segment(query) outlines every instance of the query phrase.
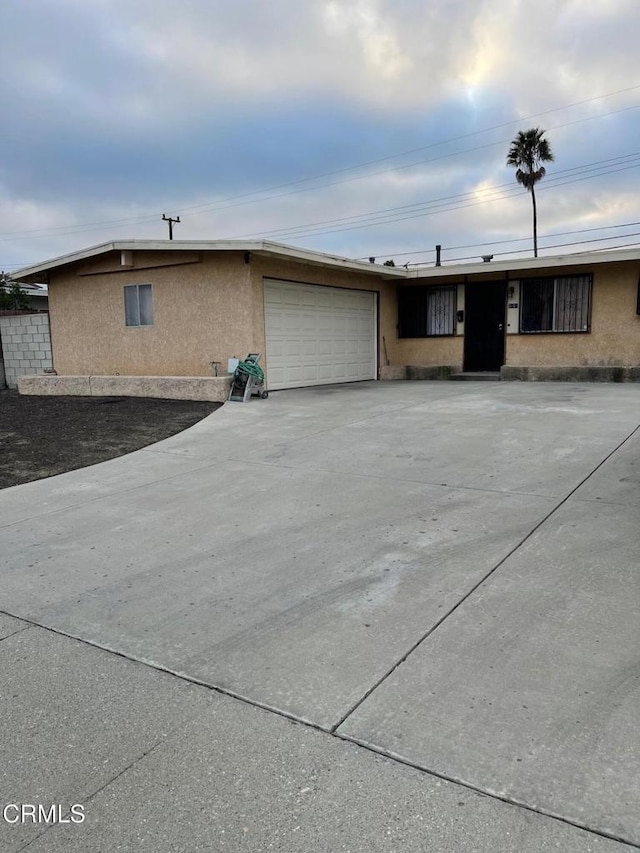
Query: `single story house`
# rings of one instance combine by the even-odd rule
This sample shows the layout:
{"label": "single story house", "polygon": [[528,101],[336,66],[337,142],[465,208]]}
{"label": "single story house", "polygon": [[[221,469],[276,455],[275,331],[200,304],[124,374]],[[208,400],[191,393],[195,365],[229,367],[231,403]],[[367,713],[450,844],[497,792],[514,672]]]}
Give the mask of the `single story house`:
{"label": "single story house", "polygon": [[500,373],[503,378],[640,378],[640,248],[536,258],[502,260],[409,269],[359,261],[266,241],[212,241],[126,240],[108,242],[14,272],[17,282],[48,284],[53,365],[58,375],[210,376],[218,364],[224,372],[229,358],[260,352],[269,390],[381,378],[441,375],[466,371]]}

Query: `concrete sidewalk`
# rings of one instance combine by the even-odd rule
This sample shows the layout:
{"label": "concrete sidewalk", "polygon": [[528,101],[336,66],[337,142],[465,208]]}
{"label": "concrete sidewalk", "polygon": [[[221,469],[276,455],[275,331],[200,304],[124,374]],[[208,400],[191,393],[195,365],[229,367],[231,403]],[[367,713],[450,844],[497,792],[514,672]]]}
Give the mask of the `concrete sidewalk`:
{"label": "concrete sidewalk", "polygon": [[640,389],[634,385],[371,383],[283,392],[249,404],[228,404],[189,431],[120,459],[0,493],[0,675],[1,683],[0,804],[84,804],[85,822],[55,825],[0,821],[0,849],[9,851],[214,850],[359,851],[622,851],[640,848],[640,626],[640,547],[637,533],[640,492]]}

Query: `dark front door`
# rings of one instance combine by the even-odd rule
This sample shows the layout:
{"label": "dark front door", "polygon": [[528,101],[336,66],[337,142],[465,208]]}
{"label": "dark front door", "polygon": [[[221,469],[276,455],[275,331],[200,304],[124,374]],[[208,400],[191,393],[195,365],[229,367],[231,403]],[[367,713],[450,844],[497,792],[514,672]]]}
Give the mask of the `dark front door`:
{"label": "dark front door", "polygon": [[506,285],[503,281],[468,285],[465,288],[464,353],[464,371],[499,371],[504,362],[505,342]]}

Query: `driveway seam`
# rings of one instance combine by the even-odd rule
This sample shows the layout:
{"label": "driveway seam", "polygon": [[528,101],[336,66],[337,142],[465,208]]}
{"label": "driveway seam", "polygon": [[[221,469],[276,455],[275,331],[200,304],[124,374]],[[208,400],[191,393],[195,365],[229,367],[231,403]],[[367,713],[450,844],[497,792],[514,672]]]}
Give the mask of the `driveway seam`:
{"label": "driveway seam", "polygon": [[[163,744],[172,732],[154,744],[145,751],[139,755],[125,767],[104,783],[94,791],[83,798],[83,805],[90,802],[100,793],[126,773],[137,764],[153,752],[157,748]],[[49,825],[41,832],[30,839],[23,845],[16,850],[16,853],[21,853],[33,844],[38,841],[58,825],[54,823]],[[64,816],[71,813],[67,812]]]}
{"label": "driveway seam", "polygon": [[[554,500],[558,496],[526,492],[466,486],[377,475],[318,468],[306,468],[261,460],[239,459],[225,456],[177,473],[125,488],[120,489],[46,511],[24,516],[18,519],[0,525],[0,531],[23,523],[87,505],[158,484],[214,467],[222,462],[230,462],[250,466],[261,465],[288,470],[306,472],[310,471],[341,476],[404,483],[434,487],[440,487],[463,491],[473,491],[507,495],[517,495]],[[162,451],[151,451],[178,458],[197,460],[184,454],[175,454]]]}
{"label": "driveway seam", "polygon": [[[153,485],[170,481],[175,478],[213,467],[219,463],[219,459],[214,461],[194,466],[185,471],[177,472],[168,476],[150,480],[146,482],[113,491],[83,500],[78,499],[76,503],[71,503],[64,506],[26,516],[4,524],[0,524],[0,530],[8,529],[13,526],[27,522],[37,518],[41,518],[72,509],[101,501],[115,496],[132,492]],[[192,457],[181,457],[187,459]],[[74,469],[78,471],[84,469]],[[115,457],[118,459],[123,457]]]}
{"label": "driveway seam", "polygon": [[[113,649],[100,644],[36,622],[15,616],[5,611],[0,611],[4,615],[29,621],[29,625],[123,659],[146,668],[218,694],[282,718],[363,750],[432,777],[466,789],[474,793],[564,824],[599,837],[625,844],[640,851],[639,843],[600,829],[596,829],[567,817],[531,805],[434,770],[363,740],[338,732],[335,727],[328,728],[307,719],[250,698],[236,692]],[[129,765],[121,770],[99,788],[85,798],[86,803],[90,801],[152,752],[167,741],[167,735],[133,760]],[[45,831],[31,839],[15,852],[20,853],[56,826],[51,824]]]}
{"label": "driveway seam", "polygon": [[[47,516],[83,505],[93,503],[115,495],[123,494],[158,483],[166,482],[184,474],[213,467],[223,461],[239,462],[249,464],[246,459],[238,460],[231,457],[217,456],[215,460],[202,464],[197,464],[197,458],[184,453],[177,453],[170,451],[158,449],[156,445],[163,442],[157,442],[146,447],[141,448],[131,453],[140,453],[145,452],[156,453],[166,456],[188,460],[193,460],[195,467],[187,471],[174,474],[131,487],[117,490],[86,500],[80,500],[71,504],[45,512],[36,513],[5,524],[0,524],[0,530],[41,517]],[[390,414],[394,412],[417,407],[425,404],[421,403],[415,403],[400,407],[396,409],[344,424],[337,425],[314,433],[307,433],[303,436],[289,440],[294,442],[335,430],[346,426],[350,426]],[[103,460],[109,462],[124,458],[131,454],[125,454],[110,460]],[[211,418],[217,413],[215,411],[206,417]],[[168,441],[172,436],[167,439],[161,441]],[[79,471],[84,469],[73,469]],[[71,471],[62,473],[73,473]],[[84,466],[88,468],[93,466]],[[441,399],[449,399],[445,397]]]}
{"label": "driveway seam", "polygon": [[[26,626],[16,629],[18,630],[13,631],[9,634],[0,637],[0,644],[5,640],[15,636],[18,634],[35,627],[31,624],[27,624]],[[18,617],[10,617],[13,618],[20,618]],[[5,614],[8,615],[10,614]]]}
{"label": "driveway seam", "polygon": [[612,506],[618,506],[629,507],[631,504],[620,501],[609,500],[598,498],[575,498],[576,502],[581,503],[586,503],[599,505]]}
{"label": "driveway seam", "polygon": [[[294,443],[342,429],[361,424],[383,417],[414,408],[424,406],[424,402],[413,403],[402,406],[355,420],[333,425],[324,429],[311,432],[306,432],[302,435],[297,436],[286,439],[287,443]],[[143,449],[167,455],[178,456],[184,455],[170,450],[164,450],[157,447],[153,444]],[[442,397],[435,401],[448,399],[448,397]]]}
{"label": "driveway seam", "polygon": [[255,465],[262,465],[304,472],[322,473],[364,479],[372,479],[376,480],[446,488],[463,491],[468,491],[506,495],[516,495],[554,500],[558,499],[558,495],[487,488],[488,487],[458,485],[454,484],[383,475],[368,474],[315,467],[311,468],[262,460],[237,459],[230,457],[225,457],[225,461],[230,461],[242,464]]}
{"label": "driveway seam", "polygon": [[530,805],[523,801],[500,794],[438,771],[434,770],[363,740],[344,734],[333,732],[334,736],[345,742],[352,743],[370,752],[452,784],[454,784],[476,793],[543,817],[561,822],[565,824],[597,836],[624,844],[634,848],[640,850],[640,842],[636,842],[605,830],[595,829],[583,823],[550,811]]}
{"label": "driveway seam", "polygon": [[530,539],[575,493],[585,483],[628,441],[640,430],[640,424],[624,439],[580,482],[561,500],[491,569],[478,581],[438,620],[433,624],[383,676],[379,678],[333,727],[332,731],[336,732],[346,721],[412,654],[484,584],[489,580],[500,567]]}

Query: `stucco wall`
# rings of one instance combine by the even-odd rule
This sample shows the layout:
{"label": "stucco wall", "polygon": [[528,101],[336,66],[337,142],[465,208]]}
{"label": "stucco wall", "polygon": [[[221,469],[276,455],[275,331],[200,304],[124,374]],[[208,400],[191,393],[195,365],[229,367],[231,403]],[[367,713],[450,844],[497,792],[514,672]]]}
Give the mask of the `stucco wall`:
{"label": "stucco wall", "polygon": [[[616,365],[640,365],[640,317],[636,315],[636,301],[639,266],[637,262],[599,264],[590,269],[576,266],[545,270],[543,276],[593,273],[591,329],[590,333],[507,334],[505,364],[509,366]],[[455,337],[410,339],[400,339],[394,343],[392,364],[435,365],[455,365],[462,369],[464,348],[463,325],[458,323],[458,333]],[[415,284],[443,285],[461,284],[454,278],[439,277],[426,280],[414,279]],[[465,286],[472,287],[485,281],[495,280],[495,275],[486,274],[473,277]],[[518,277],[515,271],[509,277],[515,281]]]}
{"label": "stucco wall", "polygon": [[636,313],[636,302],[638,273],[637,264],[613,264],[593,267],[593,278],[591,328],[590,333],[520,334],[508,336],[506,362],[508,366],[538,365],[543,366],[577,365],[636,365],[640,363],[640,318]]}
{"label": "stucco wall", "polygon": [[[87,260],[52,277],[49,290],[54,366],[60,375],[147,375],[188,376],[211,375],[210,361],[219,361],[224,372],[229,357],[242,357],[253,350],[261,353],[267,372],[264,322],[263,277],[375,291],[380,292],[379,307],[380,347],[384,334],[391,359],[395,340],[396,307],[394,286],[377,276],[254,255],[247,264],[243,253],[143,253],[134,252],[127,260],[131,265],[122,268],[120,252]],[[152,326],[125,327],[123,287],[132,284],[153,284],[154,321]]]}
{"label": "stucco wall", "polygon": [[409,365],[452,365],[458,370],[462,370],[463,356],[463,338],[460,334],[454,337],[411,338],[398,340],[395,349],[395,358],[393,363]]}
{"label": "stucco wall", "polygon": [[[374,275],[255,255],[246,264],[244,253],[134,253],[127,259],[116,253],[83,262],[51,276],[49,295],[54,368],[61,374],[203,376],[212,375],[211,361],[220,361],[223,371],[230,356],[242,357],[252,350],[262,353],[267,372],[264,331],[263,277],[374,291],[378,292],[379,366],[388,360],[393,365],[449,365],[462,368],[464,341],[462,324],[454,338],[397,339],[397,281]],[[638,263],[594,265],[594,277],[591,334],[507,335],[506,365],[640,365],[640,318],[635,314]],[[129,284],[153,284],[154,324],[146,327],[125,327],[123,287]],[[428,283],[462,284],[447,276]],[[565,268],[557,271],[563,275],[587,270]]]}
{"label": "stucco wall", "polygon": [[[54,365],[59,374],[201,375],[212,375],[210,362],[219,361],[225,370],[228,357],[246,355],[253,347],[251,320],[253,313],[249,268],[240,252],[203,256],[199,262],[194,254],[189,263],[167,263],[167,256],[133,254],[135,266],[121,269],[119,254],[83,263],[82,268],[70,269],[52,277],[49,288],[50,312]],[[126,284],[153,284],[154,323],[150,326],[126,327],[124,319],[123,288]],[[94,268],[101,273],[90,274]]]}

